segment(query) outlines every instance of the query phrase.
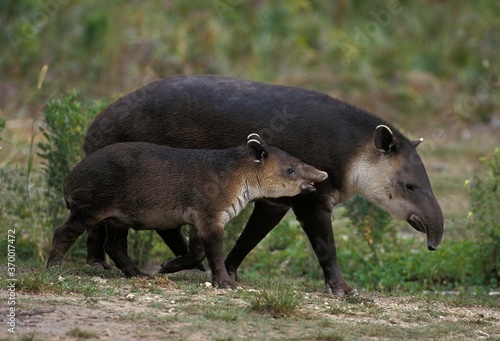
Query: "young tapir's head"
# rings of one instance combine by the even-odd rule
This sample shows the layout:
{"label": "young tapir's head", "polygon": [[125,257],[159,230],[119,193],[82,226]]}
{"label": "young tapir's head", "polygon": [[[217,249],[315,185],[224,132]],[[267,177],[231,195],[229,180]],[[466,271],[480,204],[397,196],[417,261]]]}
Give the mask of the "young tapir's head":
{"label": "young tapir's head", "polygon": [[444,221],[441,209],[431,189],[431,185],[422,162],[416,151],[416,146],[423,140],[409,141],[401,135],[394,135],[390,128],[384,125],[378,125],[374,131],[373,140],[359,150],[350,167],[349,176],[349,182],[354,185],[355,191],[391,214],[394,218],[406,221],[417,230],[427,235],[428,250],[436,250],[442,241],[444,229]]}
{"label": "young tapir's head", "polygon": [[255,179],[254,185],[259,186],[261,191],[265,197],[270,197],[275,198],[310,193],[316,190],[313,184],[324,180],[328,177],[327,173],[319,170],[312,166],[306,164],[282,150],[267,145],[260,136],[254,133],[247,136],[247,144],[249,155],[253,163],[252,171],[255,172],[253,179]]}

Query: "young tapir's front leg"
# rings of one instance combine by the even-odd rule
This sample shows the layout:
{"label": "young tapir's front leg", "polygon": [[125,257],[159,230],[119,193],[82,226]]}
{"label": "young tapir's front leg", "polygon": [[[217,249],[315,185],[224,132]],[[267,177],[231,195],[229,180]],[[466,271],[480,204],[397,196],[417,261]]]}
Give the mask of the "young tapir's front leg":
{"label": "young tapir's front leg", "polygon": [[83,232],[95,223],[93,220],[73,214],[72,213],[64,224],[55,230],[51,250],[48,257],[47,266],[48,267],[55,265],[60,264],[65,254]]}
{"label": "young tapir's front leg", "polygon": [[309,239],[315,253],[324,272],[327,292],[337,296],[354,295],[358,295],[357,290],[352,288],[347,285],[338,267],[336,249],[331,220],[331,210],[327,204],[319,203],[318,200],[310,200],[313,198],[308,198],[310,202],[306,203],[303,199],[300,205],[293,208],[295,214],[303,229],[306,233]]}
{"label": "young tapir's front leg", "polygon": [[114,262],[117,267],[121,270],[126,277],[145,276],[149,276],[145,273],[141,272],[129,257],[127,251],[127,243],[128,227],[118,226],[110,222],[107,222],[107,237],[105,243],[105,250]]}
{"label": "young tapir's front leg", "polygon": [[192,269],[196,267],[201,270],[205,271],[204,265],[202,270],[200,267],[204,264],[202,262],[205,258],[205,253],[202,241],[195,227],[190,225],[189,232],[189,252],[185,255],[176,257],[165,262],[161,266],[159,273],[172,273],[188,269]]}
{"label": "young tapir's front leg", "polygon": [[236,286],[235,282],[230,277],[227,272],[224,262],[223,239],[224,226],[222,223],[214,222],[210,222],[206,223],[204,222],[196,227],[202,241],[212,274],[212,283],[213,287],[227,288]]}

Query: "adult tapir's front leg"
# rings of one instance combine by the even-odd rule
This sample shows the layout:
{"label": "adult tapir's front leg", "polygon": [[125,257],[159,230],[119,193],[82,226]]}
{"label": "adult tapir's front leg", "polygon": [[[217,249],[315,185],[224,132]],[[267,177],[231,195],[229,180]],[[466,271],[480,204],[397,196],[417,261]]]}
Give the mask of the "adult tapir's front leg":
{"label": "adult tapir's front leg", "polygon": [[235,245],[228,255],[225,261],[226,268],[229,274],[234,280],[238,280],[237,271],[241,263],[251,250],[253,250],[256,246],[281,220],[290,208],[282,206],[276,206],[264,201],[256,201],[254,207],[253,211],[243,231],[237,240]]}
{"label": "adult tapir's front leg", "polygon": [[303,200],[300,200],[298,205],[293,206],[294,212],[303,229],[306,233],[322,268],[324,273],[326,285],[326,289],[329,294],[333,294],[337,296],[352,295],[358,295],[357,290],[347,285],[340,271],[338,266],[336,249],[334,236],[332,228],[331,208],[326,202],[322,202],[320,197],[313,194]]}

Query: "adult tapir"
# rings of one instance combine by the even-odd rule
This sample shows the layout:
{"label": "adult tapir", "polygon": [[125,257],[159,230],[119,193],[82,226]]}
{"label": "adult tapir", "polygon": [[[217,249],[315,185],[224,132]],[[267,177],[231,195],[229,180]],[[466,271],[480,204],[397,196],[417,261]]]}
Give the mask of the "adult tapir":
{"label": "adult tapir", "polygon": [[[309,239],[325,275],[327,291],[337,295],[356,294],[356,290],[346,284],[339,269],[331,219],[332,208],[356,194],[360,194],[398,219],[404,220],[417,230],[426,234],[428,250],[437,250],[443,238],[444,221],[441,209],[434,195],[425,168],[415,148],[420,141],[410,141],[392,126],[375,115],[319,92],[286,86],[280,86],[216,76],[182,76],[159,80],[122,97],[103,110],[95,119],[88,130],[84,143],[84,150],[87,154],[112,143],[130,141],[143,141],[183,148],[225,148],[237,146],[244,134],[250,131],[258,132],[267,142],[328,173],[328,179],[318,184],[315,194],[256,201],[251,217],[225,262],[228,273],[236,279],[239,266],[247,254],[271,231],[291,208]],[[89,236],[88,262],[102,261],[102,228]],[[179,235],[171,235],[170,243],[182,242]]]}

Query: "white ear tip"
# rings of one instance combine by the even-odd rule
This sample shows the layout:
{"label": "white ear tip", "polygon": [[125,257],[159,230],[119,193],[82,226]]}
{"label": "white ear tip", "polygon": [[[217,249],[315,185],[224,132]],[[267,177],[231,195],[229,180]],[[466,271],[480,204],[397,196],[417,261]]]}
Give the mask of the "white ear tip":
{"label": "white ear tip", "polygon": [[419,140],[421,143],[424,139],[425,138],[419,138]]}
{"label": "white ear tip", "polygon": [[392,132],[390,128],[388,126],[384,125],[378,125],[376,128],[376,129],[383,128],[387,129],[392,135]]}
{"label": "white ear tip", "polygon": [[259,141],[255,139],[251,139],[247,141],[247,144],[251,143],[249,142],[254,142],[260,145],[261,145],[260,141]]}
{"label": "white ear tip", "polygon": [[252,133],[247,136],[247,140],[250,139],[251,136],[256,136],[254,137],[260,138],[260,136],[259,135],[255,133]]}

